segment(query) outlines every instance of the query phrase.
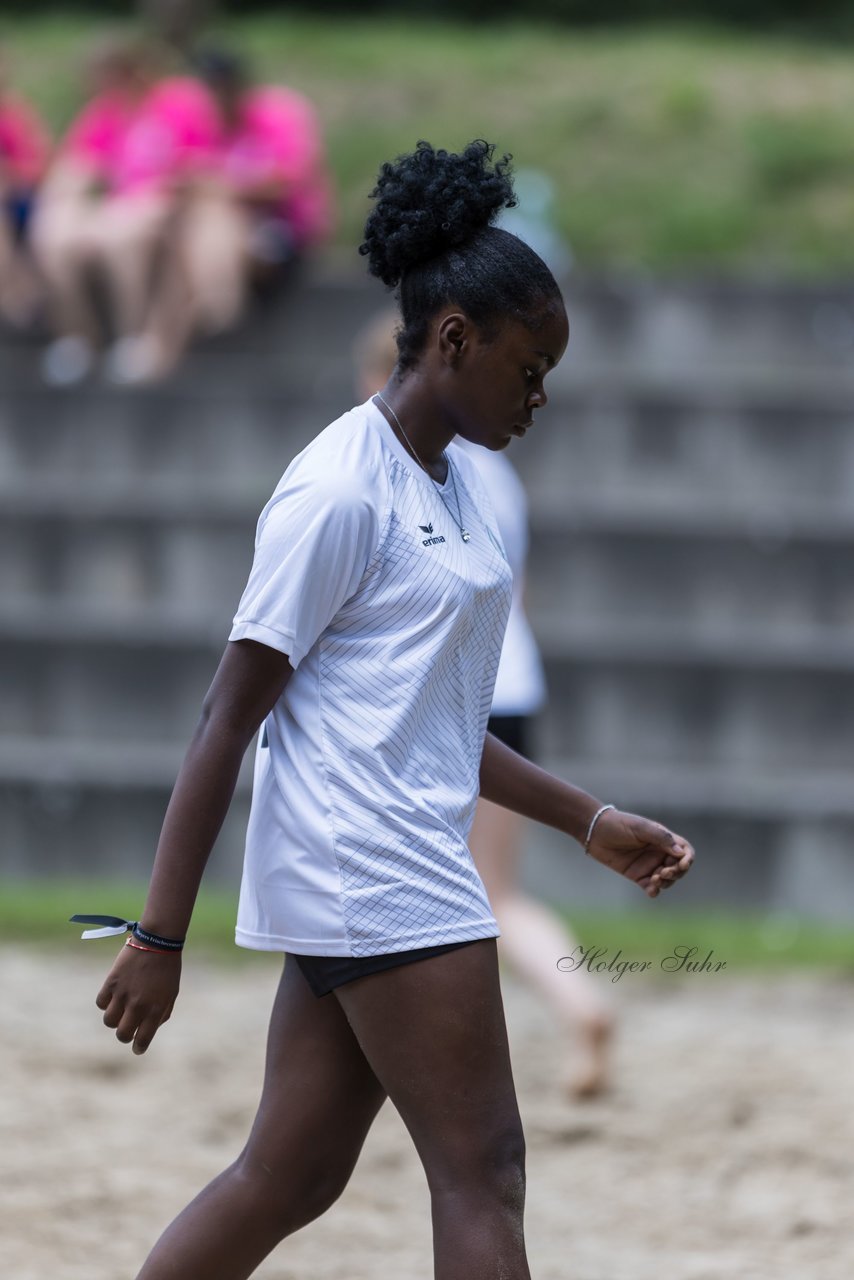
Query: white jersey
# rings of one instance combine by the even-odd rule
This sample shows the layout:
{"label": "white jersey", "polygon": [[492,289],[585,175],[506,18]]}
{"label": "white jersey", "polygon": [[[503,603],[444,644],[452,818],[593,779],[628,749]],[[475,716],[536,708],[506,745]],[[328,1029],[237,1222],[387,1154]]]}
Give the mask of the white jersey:
{"label": "white jersey", "polygon": [[545,699],[545,681],[541,657],[523,606],[524,579],[529,537],[527,496],[521,481],[505,454],[461,441],[462,446],[475,463],[495,513],[502,540],[513,575],[513,595],[494,690],[492,713],[496,715],[529,715],[539,710]]}
{"label": "white jersey", "polygon": [[[447,450],[451,469],[442,490],[411,459],[374,403],[369,401],[332,423],[292,462],[259,519],[254,563],[229,639],[249,638],[284,652],[295,669],[259,737],[236,936],[242,946],[315,955],[364,956],[498,936],[498,928],[466,843],[477,798],[483,741],[511,592],[511,574],[487,497],[471,460],[453,443]],[[456,499],[470,540],[464,543],[456,519]]]}

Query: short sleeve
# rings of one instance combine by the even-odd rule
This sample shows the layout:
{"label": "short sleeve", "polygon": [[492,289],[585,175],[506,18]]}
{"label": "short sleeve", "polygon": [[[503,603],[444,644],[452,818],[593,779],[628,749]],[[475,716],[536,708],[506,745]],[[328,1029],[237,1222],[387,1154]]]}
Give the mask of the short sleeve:
{"label": "short sleeve", "polygon": [[356,592],[377,547],[380,533],[380,517],[370,495],[359,491],[355,479],[304,477],[297,471],[291,479],[287,475],[259,521],[253,566],[228,639],[249,638],[286,653],[295,669],[345,603]]}

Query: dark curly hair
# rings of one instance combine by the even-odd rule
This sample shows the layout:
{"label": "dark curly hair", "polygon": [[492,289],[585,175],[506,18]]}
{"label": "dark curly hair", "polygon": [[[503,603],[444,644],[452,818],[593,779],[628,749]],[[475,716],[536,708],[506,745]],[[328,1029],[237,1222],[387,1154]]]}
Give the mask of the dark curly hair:
{"label": "dark curly hair", "polygon": [[502,209],[515,206],[509,155],[492,164],[495,145],[476,139],[459,154],[435,149],[426,141],[418,141],[415,151],[383,165],[371,197],[377,201],[367,220],[361,254],[368,257],[370,272],[396,291],[403,321],[397,335],[400,368],[412,367],[423,348],[432,318],[443,305],[456,304],[489,336],[503,319],[515,318],[535,329],[547,315],[564,308],[558,284],[542,259],[517,236],[491,225]]}

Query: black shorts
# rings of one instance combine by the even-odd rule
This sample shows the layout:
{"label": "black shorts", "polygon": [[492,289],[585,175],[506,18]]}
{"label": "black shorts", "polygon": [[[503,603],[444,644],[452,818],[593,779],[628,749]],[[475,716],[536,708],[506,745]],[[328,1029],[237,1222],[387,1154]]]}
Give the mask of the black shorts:
{"label": "black shorts", "polygon": [[487,731],[513,750],[526,758],[531,758],[530,730],[532,717],[528,715],[490,715],[487,724]]}
{"label": "black shorts", "polygon": [[470,941],[437,945],[403,952],[363,957],[346,957],[302,955],[289,953],[297,963],[313,992],[318,998],[327,995],[335,988],[361,977],[470,945]]}

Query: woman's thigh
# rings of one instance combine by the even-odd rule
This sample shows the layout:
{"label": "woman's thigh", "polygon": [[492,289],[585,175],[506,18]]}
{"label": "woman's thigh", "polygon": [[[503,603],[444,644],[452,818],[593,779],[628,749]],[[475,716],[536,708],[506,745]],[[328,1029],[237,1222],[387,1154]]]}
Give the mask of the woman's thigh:
{"label": "woman's thigh", "polygon": [[[330,996],[318,999],[310,990],[296,963],[287,957],[271,1016],[267,1046],[264,1086],[258,1112],[242,1159],[287,1182],[297,1166],[305,1174],[317,1169],[343,1185],[356,1160],[369,1128],[387,1095],[369,1065],[339,1004]],[[300,1163],[295,1166],[294,1153],[299,1153]]]}
{"label": "woman's thigh", "polygon": [[423,1163],[433,1191],[487,1165],[521,1164],[523,1157],[522,1133],[512,1074],[498,971],[495,939],[485,939],[439,956],[358,979],[335,990],[366,1059],[407,1126]]}
{"label": "woman's thigh", "polygon": [[30,242],[37,257],[49,266],[57,257],[77,263],[89,259],[97,248],[100,222],[99,203],[82,195],[56,196],[44,197],[37,206],[32,219],[30,231]]}
{"label": "woman's thigh", "polygon": [[91,221],[91,237],[98,251],[107,256],[122,255],[137,249],[149,250],[165,232],[172,212],[172,205],[165,193],[153,192],[132,196],[121,196],[105,199],[99,203]]}

